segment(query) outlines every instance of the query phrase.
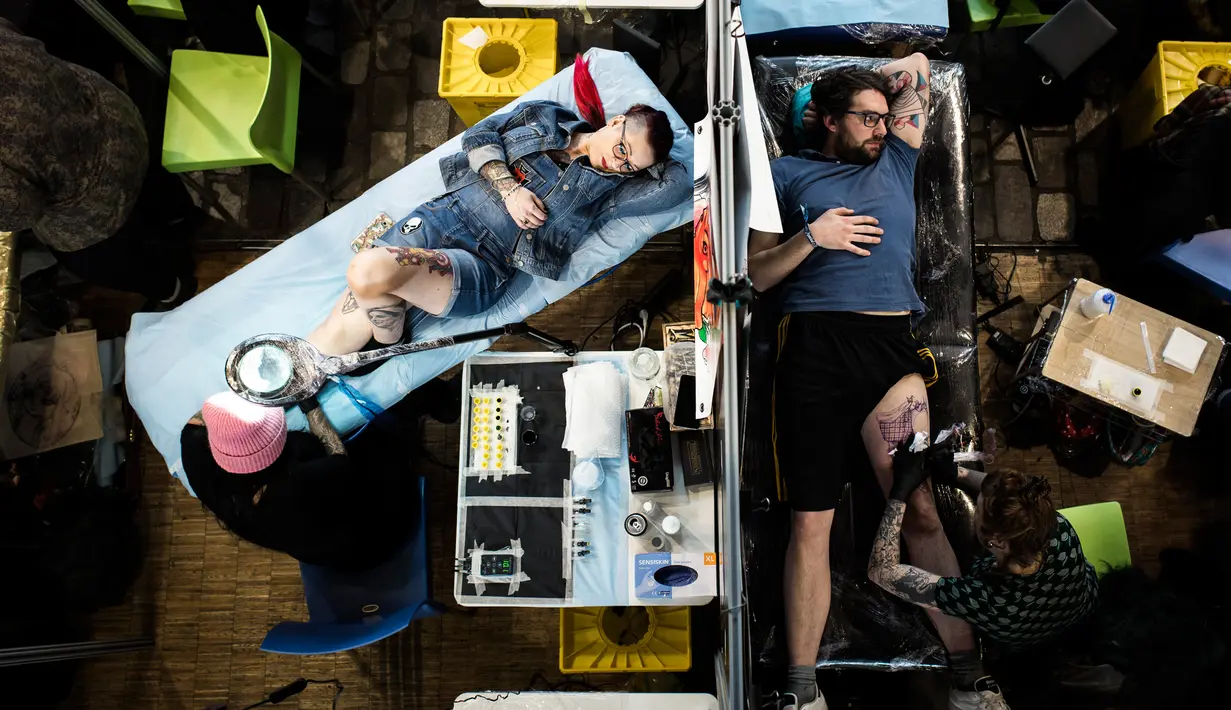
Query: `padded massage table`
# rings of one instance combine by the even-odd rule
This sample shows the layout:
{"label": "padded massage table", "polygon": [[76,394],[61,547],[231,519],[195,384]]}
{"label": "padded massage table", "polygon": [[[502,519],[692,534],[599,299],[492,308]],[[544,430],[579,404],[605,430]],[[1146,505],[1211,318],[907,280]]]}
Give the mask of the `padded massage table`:
{"label": "padded massage table", "polygon": [[[964,69],[958,64],[932,62],[932,105],[916,175],[917,230],[917,288],[929,311],[916,328],[920,342],[931,347],[941,379],[928,390],[933,434],[955,422],[966,422],[972,431],[981,431],[973,268],[972,183],[968,160],[967,107]],[[866,572],[872,541],[884,510],[884,499],[865,457],[861,466],[844,473],[850,482],[835,516],[831,541],[832,603],[817,667],[896,669],[946,667],[946,655],[923,611],[893,597],[870,582]],[[773,296],[754,302],[745,375],[747,412],[743,418],[743,486],[748,495],[743,520],[750,641],[755,660],[754,674],[785,663],[781,577],[788,536],[789,510],[777,498],[769,416],[778,319]],[[828,68],[853,65],[874,68],[889,60],[835,57],[758,58],[755,75],[771,159],[794,149],[789,117],[794,93]],[[975,550],[971,502],[965,494],[938,486],[936,499],[947,534],[961,561],[969,561]]]}
{"label": "padded massage table", "polygon": [[[346,270],[352,255],[350,243],[382,211],[396,220],[444,191],[437,160],[460,150],[461,136],[457,136],[380,183],[353,201],[171,312],[160,314],[139,313],[133,316],[126,354],[126,384],[129,400],[172,473],[188,488],[180,460],[180,431],[209,395],[227,389],[222,366],[232,348],[246,338],[269,331],[304,336],[325,318],[346,285]],[[692,197],[673,209],[648,216],[612,221],[587,238],[572,256],[559,282],[519,273],[511,280],[503,298],[486,313],[466,318],[438,319],[417,311],[412,319],[413,338],[423,340],[497,327],[522,320],[569,294],[601,271],[622,262],[656,234],[691,221]],[[340,433],[349,435],[416,387],[492,344],[495,339],[400,356],[362,378],[342,377],[351,391],[328,382],[319,397],[324,412]],[[672,157],[690,167],[693,161],[692,132],[628,54],[592,48],[587,54],[608,115],[616,115],[636,103],[650,104],[668,113],[676,133]],[[508,111],[527,100],[553,100],[574,108],[571,66],[501,110]],[[296,409],[287,412],[290,429],[307,429],[303,414]]]}

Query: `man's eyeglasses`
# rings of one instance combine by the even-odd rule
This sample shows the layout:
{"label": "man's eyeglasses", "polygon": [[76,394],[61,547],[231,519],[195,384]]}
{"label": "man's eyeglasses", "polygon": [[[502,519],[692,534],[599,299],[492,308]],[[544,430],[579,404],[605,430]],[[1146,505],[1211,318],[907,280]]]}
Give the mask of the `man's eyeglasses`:
{"label": "man's eyeglasses", "polygon": [[849,114],[861,117],[864,126],[870,128],[874,127],[883,120],[888,128],[890,121],[894,119],[894,115],[889,113],[883,114],[866,111],[845,111]]}
{"label": "man's eyeglasses", "polygon": [[625,144],[625,139],[627,124],[627,119],[621,123],[621,138],[619,143],[617,143],[613,150],[614,157],[621,162],[618,167],[621,172],[630,173],[636,172],[636,168],[628,161],[629,152]]}

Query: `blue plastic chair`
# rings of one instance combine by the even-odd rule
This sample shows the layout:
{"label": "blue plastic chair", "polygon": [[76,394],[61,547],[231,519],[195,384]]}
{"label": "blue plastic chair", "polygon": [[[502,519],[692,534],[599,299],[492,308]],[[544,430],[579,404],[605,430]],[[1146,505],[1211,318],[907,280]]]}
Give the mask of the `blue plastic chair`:
{"label": "blue plastic chair", "polygon": [[309,617],[307,622],[282,621],[268,632],[259,648],[266,652],[296,655],[315,655],[349,651],[378,641],[398,633],[415,621],[442,615],[446,608],[430,599],[429,563],[426,540],[426,500],[424,478],[419,478],[420,506],[418,527],[404,548],[389,562],[365,572],[347,572],[306,564],[300,565]]}

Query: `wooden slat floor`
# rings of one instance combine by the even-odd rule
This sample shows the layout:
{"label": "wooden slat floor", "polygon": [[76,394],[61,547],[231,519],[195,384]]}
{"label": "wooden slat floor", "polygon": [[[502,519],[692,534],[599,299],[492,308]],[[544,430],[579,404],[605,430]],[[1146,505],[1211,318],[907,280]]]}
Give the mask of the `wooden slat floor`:
{"label": "wooden slat floor", "polygon": [[[146,441],[144,447],[141,517],[148,544],[145,568],[127,603],[96,616],[97,638],[115,638],[146,632],[158,639],[154,651],[102,659],[84,665],[69,708],[188,710],[224,702],[242,708],[295,678],[340,679],[347,688],[338,702],[340,708],[446,708],[459,693],[482,688],[523,689],[537,672],[557,681],[557,614],[554,610],[482,609],[472,615],[452,614],[413,625],[409,631],[353,655],[302,658],[261,653],[257,648],[266,630],[281,619],[303,619],[305,610],[296,562],[238,541],[211,521],[198,505],[167,473],[163,461]],[[1048,476],[1060,506],[1118,499],[1124,507],[1134,560],[1153,571],[1163,547],[1187,544],[1198,522],[1228,516],[1213,500],[1203,500],[1171,464],[1171,446],[1163,446],[1147,466],[1128,470],[1112,466],[1102,477],[1088,480],[1060,469],[1046,448],[1002,453],[999,463]],[[643,252],[631,258],[613,277],[567,298],[531,320],[534,325],[564,337],[580,339],[628,298],[639,297],[684,256]],[[455,513],[453,471],[429,465],[429,531],[436,598],[451,602],[449,582]],[[1092,275],[1088,259],[1066,256],[1020,258],[1013,284],[1029,303],[1038,303],[1078,274]],[[204,255],[200,270],[203,284],[213,283],[256,256],[253,252]],[[428,450],[447,466],[456,460],[457,436],[453,427],[428,422],[425,433]],[[132,300],[105,296],[92,300],[92,318],[123,330]],[[329,708],[333,697],[330,687],[312,687],[280,708]],[[1019,336],[1027,334],[1034,319],[1026,305],[994,321]],[[985,399],[990,393],[991,354],[981,347]],[[674,305],[676,317],[688,317],[687,280]],[[603,328],[589,347],[605,347],[608,330]],[[656,326],[649,343],[660,344]]]}

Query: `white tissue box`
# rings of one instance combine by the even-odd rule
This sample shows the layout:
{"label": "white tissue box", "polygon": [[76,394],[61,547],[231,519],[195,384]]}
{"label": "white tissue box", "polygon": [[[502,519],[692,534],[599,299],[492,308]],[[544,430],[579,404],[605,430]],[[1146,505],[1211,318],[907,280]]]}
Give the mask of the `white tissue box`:
{"label": "white tissue box", "polygon": [[1190,374],[1195,373],[1201,357],[1207,344],[1204,339],[1178,327],[1173,329],[1163,350],[1162,357],[1164,363],[1174,366]]}

